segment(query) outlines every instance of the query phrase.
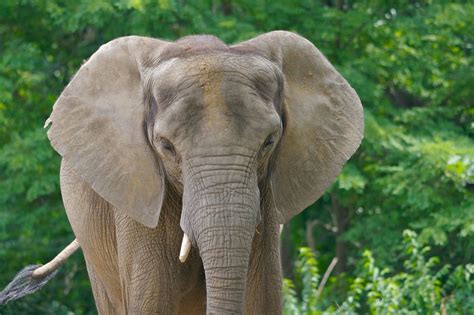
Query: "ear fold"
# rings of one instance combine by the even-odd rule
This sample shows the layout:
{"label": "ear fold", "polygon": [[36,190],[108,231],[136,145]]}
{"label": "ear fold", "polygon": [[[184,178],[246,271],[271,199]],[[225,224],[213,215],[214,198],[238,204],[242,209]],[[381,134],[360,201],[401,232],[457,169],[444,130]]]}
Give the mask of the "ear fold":
{"label": "ear fold", "polygon": [[47,133],[53,147],[96,192],[115,207],[137,221],[149,227],[155,227],[158,221],[164,193],[164,179],[160,172],[160,164],[147,140],[144,120],[145,110],[142,76],[144,70],[143,65],[153,59],[152,55],[159,54],[166,42],[149,38],[132,36],[116,39],[104,45],[83,65],[55,103],[50,119],[52,126]]}
{"label": "ear fold", "polygon": [[358,96],[343,77],[335,69],[311,42],[293,33],[281,31],[274,31],[237,45],[255,50],[279,66],[284,75],[284,105],[285,129],[276,156],[275,164],[271,177],[271,182],[274,198],[280,218],[280,223],[284,223],[303,210],[320,197],[337,176],[343,165],[357,149],[363,137],[363,110]]}

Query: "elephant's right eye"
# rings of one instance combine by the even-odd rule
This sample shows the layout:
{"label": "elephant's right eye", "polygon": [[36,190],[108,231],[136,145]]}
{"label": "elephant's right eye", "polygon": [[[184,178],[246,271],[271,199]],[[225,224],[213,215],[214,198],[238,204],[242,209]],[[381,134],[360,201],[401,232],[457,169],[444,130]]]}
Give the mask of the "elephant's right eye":
{"label": "elephant's right eye", "polygon": [[176,152],[175,151],[174,147],[170,141],[164,138],[161,138],[160,140],[160,144],[161,148],[174,156]]}

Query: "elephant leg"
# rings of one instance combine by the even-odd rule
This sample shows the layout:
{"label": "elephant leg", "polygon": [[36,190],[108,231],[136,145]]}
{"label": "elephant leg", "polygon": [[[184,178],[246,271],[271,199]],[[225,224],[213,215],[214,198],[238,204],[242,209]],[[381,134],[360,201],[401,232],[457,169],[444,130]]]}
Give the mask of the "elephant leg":
{"label": "elephant leg", "polygon": [[195,286],[188,292],[183,294],[178,309],[177,314],[182,315],[202,315],[206,314],[206,291],[204,275],[204,268],[200,273],[202,276],[201,280],[197,282]]}
{"label": "elephant leg", "polygon": [[95,302],[98,313],[103,315],[114,314],[121,315],[119,314],[125,314],[121,301],[114,301],[114,297],[109,296],[107,288],[101,280],[99,274],[95,272],[93,266],[86,260],[87,269],[92,289]]}
{"label": "elephant leg", "polygon": [[[69,167],[63,159],[61,166],[60,178],[63,201],[67,215],[74,233],[83,251],[97,307],[100,314],[123,314],[117,259],[117,250],[115,234],[114,211],[113,207],[99,196]],[[110,308],[114,309],[114,313],[109,312]]]}
{"label": "elephant leg", "polygon": [[[115,216],[116,222],[120,279],[122,288],[122,296],[127,313],[132,314],[176,314],[179,298],[179,272],[178,267],[180,263],[178,259],[179,244],[167,244],[168,233],[159,229],[160,225],[154,229],[145,227],[127,216],[117,212]],[[167,246],[175,247],[175,255],[171,258]]]}
{"label": "elephant leg", "polygon": [[247,278],[247,283],[245,295],[245,314],[281,314],[282,301],[281,292],[281,279],[282,279],[280,258],[279,225],[275,217],[271,216],[268,209],[262,212],[263,220],[257,227],[253,242],[249,265],[249,270]]}
{"label": "elephant leg", "polygon": [[115,215],[120,278],[125,308],[129,314],[205,314],[205,282],[202,262],[196,249],[192,249],[185,263],[179,261],[179,253],[183,233],[179,225],[179,211],[180,205],[173,204],[170,200],[165,201],[158,226],[154,228],[148,228],[117,211]]}

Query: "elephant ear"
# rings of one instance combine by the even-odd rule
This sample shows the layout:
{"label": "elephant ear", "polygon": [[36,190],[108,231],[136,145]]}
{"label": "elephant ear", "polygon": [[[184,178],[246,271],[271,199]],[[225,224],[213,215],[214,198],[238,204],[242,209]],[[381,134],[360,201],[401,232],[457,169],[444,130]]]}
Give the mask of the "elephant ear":
{"label": "elephant ear", "polygon": [[142,37],[131,36],[117,39],[104,45],[82,66],[55,103],[48,123],[53,122],[48,132],[48,136],[54,148],[82,178],[86,182],[102,197],[116,208],[145,226],[153,227],[157,225],[164,194],[164,178],[161,173],[160,163],[147,139],[145,123],[145,109],[143,85],[143,75],[146,65],[157,56],[167,43],[159,40]]}
{"label": "elephant ear", "polygon": [[237,45],[255,51],[275,63],[281,70],[284,77],[283,104],[285,129],[276,154],[270,181],[280,223],[286,222],[319,198],[340,173],[342,167],[359,146],[363,136],[364,123],[362,106],[358,96],[347,82],[312,43],[300,36],[290,32],[274,31]]}

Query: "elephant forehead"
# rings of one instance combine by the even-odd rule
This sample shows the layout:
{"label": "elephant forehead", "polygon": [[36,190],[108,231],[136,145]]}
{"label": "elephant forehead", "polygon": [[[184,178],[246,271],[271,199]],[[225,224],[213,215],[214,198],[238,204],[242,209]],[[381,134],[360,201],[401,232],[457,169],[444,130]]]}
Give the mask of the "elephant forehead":
{"label": "elephant forehead", "polygon": [[[200,129],[207,130],[222,130],[237,129],[241,131],[255,123],[257,128],[265,127],[266,118],[274,112],[273,99],[279,88],[277,78],[271,66],[254,57],[220,55],[212,56],[204,55],[182,60],[177,58],[167,61],[160,70],[154,85],[154,91],[158,105],[162,110],[160,120],[169,120],[169,123],[179,126],[183,120],[189,123],[199,124]],[[197,126],[192,126],[195,131]]]}
{"label": "elephant forehead", "polygon": [[[225,53],[215,53],[211,54],[206,54],[185,58],[173,58],[162,63],[153,74],[152,78],[153,87],[159,101],[161,101],[163,106],[169,105],[177,98],[201,91],[203,95],[211,96],[208,94],[229,94],[228,88],[235,90],[246,90],[249,92],[254,93],[266,99],[271,99],[276,91],[281,87],[283,79],[280,70],[271,62],[261,57],[252,55],[240,55]],[[233,84],[227,84],[223,85],[223,83],[235,83]],[[213,97],[212,100],[216,101]]]}

